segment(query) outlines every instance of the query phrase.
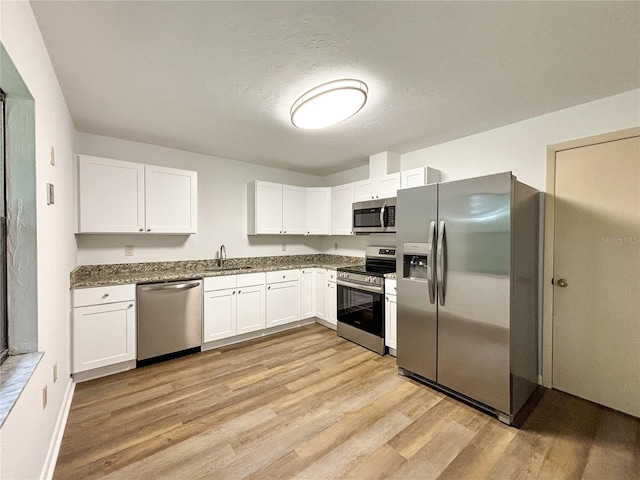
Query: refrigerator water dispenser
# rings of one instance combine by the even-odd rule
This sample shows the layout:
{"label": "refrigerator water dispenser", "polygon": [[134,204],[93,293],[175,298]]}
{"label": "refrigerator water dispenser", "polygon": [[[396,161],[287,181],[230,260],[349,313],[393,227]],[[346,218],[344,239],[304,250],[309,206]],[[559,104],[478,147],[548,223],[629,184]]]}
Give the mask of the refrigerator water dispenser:
{"label": "refrigerator water dispenser", "polygon": [[431,271],[431,264],[429,261],[429,256],[431,249],[431,245],[427,243],[403,243],[403,278],[411,280],[427,281],[430,277]]}

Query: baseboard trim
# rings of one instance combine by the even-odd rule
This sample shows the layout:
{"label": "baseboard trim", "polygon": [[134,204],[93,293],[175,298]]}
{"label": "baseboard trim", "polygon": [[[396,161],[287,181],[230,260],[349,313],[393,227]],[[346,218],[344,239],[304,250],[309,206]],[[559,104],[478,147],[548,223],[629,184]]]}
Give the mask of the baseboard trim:
{"label": "baseboard trim", "polygon": [[75,382],[69,377],[69,384],[67,388],[60,413],[59,413],[54,432],[40,478],[43,480],[51,480],[53,476],[65,429],[75,389]]}

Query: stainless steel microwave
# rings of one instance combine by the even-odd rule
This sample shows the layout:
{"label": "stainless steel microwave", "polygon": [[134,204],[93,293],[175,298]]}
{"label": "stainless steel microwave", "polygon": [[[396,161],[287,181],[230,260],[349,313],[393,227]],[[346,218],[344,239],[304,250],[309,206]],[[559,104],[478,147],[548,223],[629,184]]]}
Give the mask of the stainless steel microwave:
{"label": "stainless steel microwave", "polygon": [[353,203],[352,210],[353,211],[352,220],[353,232],[357,234],[380,233],[392,233],[396,232],[396,198],[377,199],[369,201]]}

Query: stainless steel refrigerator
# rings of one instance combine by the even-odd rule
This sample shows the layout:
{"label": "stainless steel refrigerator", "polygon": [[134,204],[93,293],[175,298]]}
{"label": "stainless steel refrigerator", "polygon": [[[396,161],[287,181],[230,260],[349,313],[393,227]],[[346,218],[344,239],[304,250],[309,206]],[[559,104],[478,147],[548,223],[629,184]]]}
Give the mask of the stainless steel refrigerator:
{"label": "stainless steel refrigerator", "polygon": [[538,323],[538,259],[539,191],[517,181],[511,172],[402,190],[397,193],[397,362],[400,373],[433,385],[496,414],[501,421],[509,424],[535,388],[538,371],[537,327]]}

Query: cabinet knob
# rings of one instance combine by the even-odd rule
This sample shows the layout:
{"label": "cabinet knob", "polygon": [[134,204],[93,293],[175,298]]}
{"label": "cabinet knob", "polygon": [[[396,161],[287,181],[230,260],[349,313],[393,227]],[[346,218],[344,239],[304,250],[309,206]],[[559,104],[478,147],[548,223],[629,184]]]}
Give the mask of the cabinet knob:
{"label": "cabinet knob", "polygon": [[389,302],[389,297],[386,297],[386,301]]}
{"label": "cabinet knob", "polygon": [[287,233],[285,229],[284,233],[286,234]]}
{"label": "cabinet knob", "polygon": [[307,233],[308,234],[310,234],[309,230]]}
{"label": "cabinet knob", "polygon": [[148,227],[146,231],[149,232],[152,230],[149,228]]}
{"label": "cabinet knob", "polygon": [[127,309],[131,309],[133,306],[133,304],[129,304],[129,307],[128,305]]}
{"label": "cabinet knob", "polygon": [[281,230],[280,233],[281,234],[284,232]]}
{"label": "cabinet knob", "polygon": [[271,288],[271,286],[268,286],[268,290],[272,289]]}
{"label": "cabinet knob", "polygon": [[232,294],[235,295],[236,293],[236,291],[233,291]]}
{"label": "cabinet knob", "polygon": [[241,294],[241,290],[239,290],[238,293],[238,295]]}
{"label": "cabinet knob", "polygon": [[140,227],[139,232],[143,232],[144,230],[145,229],[141,228]]}
{"label": "cabinet knob", "polygon": [[109,296],[109,293],[104,293],[106,294],[103,294],[102,298],[105,299]]}

